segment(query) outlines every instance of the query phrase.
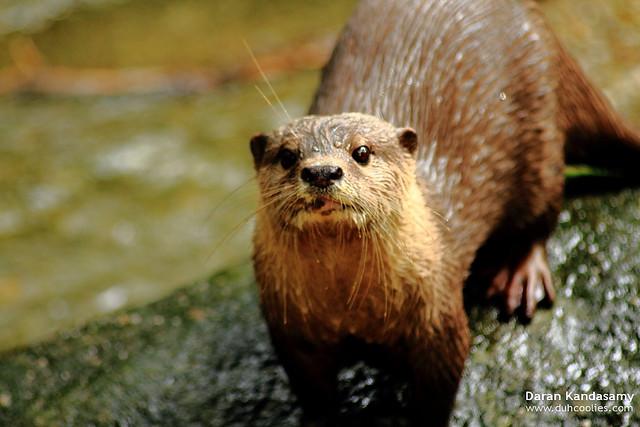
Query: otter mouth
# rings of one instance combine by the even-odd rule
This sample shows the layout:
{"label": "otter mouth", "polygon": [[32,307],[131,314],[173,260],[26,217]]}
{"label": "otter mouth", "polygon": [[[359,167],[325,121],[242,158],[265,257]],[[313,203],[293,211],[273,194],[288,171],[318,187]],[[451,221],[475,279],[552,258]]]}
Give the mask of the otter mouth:
{"label": "otter mouth", "polygon": [[318,196],[314,200],[307,204],[306,209],[311,212],[320,214],[324,216],[329,215],[333,212],[343,210],[348,207],[336,200],[326,196]]}

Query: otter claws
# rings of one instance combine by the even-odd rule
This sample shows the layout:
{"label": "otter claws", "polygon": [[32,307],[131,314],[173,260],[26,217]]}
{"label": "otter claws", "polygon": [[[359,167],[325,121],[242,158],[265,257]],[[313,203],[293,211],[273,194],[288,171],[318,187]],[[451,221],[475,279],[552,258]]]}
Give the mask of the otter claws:
{"label": "otter claws", "polygon": [[487,292],[487,297],[492,298],[496,297],[502,299],[502,315],[508,318],[513,316],[518,309],[519,319],[525,323],[531,321],[539,302],[549,305],[555,300],[555,292],[552,282],[551,274],[547,263],[545,247],[541,242],[533,245],[530,251],[515,265],[502,268],[495,276]]}

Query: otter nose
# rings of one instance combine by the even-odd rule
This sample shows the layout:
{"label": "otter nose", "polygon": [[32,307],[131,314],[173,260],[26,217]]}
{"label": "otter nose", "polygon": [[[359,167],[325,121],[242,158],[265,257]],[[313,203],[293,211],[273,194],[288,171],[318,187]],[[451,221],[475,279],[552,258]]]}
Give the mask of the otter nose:
{"label": "otter nose", "polygon": [[301,175],[302,180],[313,186],[321,188],[326,188],[344,176],[341,167],[324,165],[322,166],[314,166],[302,168]]}

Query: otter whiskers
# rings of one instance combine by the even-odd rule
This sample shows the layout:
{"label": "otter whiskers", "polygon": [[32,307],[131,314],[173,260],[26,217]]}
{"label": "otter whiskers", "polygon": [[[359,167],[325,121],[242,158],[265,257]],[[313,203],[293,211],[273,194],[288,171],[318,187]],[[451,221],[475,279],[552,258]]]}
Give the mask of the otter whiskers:
{"label": "otter whiskers", "polygon": [[[249,215],[248,215],[242,219],[215,244],[214,247],[207,257],[206,262],[208,263],[218,250],[244,226],[260,212],[267,209],[278,202],[282,203],[286,202],[288,198],[294,198],[294,195],[282,195],[282,189],[275,190],[272,195],[268,194],[264,194],[264,203]],[[223,204],[227,201],[244,186],[256,179],[253,177],[239,187],[235,189],[229,194],[214,208],[214,212],[210,213],[208,221],[213,214]],[[273,197],[276,195],[280,195],[280,197]]]}
{"label": "otter whiskers", "polygon": [[[266,74],[260,65],[253,51],[246,40],[247,39],[242,39],[244,45],[253,62],[261,77],[271,92],[276,101],[284,113],[285,117],[289,121],[293,120],[292,119],[280,98],[269,80]],[[259,93],[267,103],[273,110],[276,115],[278,115],[277,111],[269,99],[264,92],[260,89],[258,85],[253,85]],[[297,137],[295,133],[293,134]]]}

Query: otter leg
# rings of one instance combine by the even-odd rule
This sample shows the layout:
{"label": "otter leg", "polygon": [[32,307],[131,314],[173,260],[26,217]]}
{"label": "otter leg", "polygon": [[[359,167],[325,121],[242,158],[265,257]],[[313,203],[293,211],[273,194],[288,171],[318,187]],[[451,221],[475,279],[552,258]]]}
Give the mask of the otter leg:
{"label": "otter leg", "polygon": [[502,295],[505,315],[512,316],[520,306],[524,320],[531,321],[538,302],[543,302],[549,305],[555,300],[555,292],[552,282],[551,274],[548,265],[544,242],[538,242],[533,244],[528,252],[523,257],[504,267],[497,273],[487,291],[487,297],[491,298]]}
{"label": "otter leg", "polygon": [[[520,173],[527,178],[526,184],[508,204],[506,215],[500,226],[478,251],[471,270],[476,279],[479,279],[487,297],[497,300],[500,305],[502,317],[506,319],[516,314],[521,322],[528,323],[532,318],[539,302],[549,305],[554,301],[555,294],[545,248],[547,240],[555,227],[562,203],[564,177],[561,150],[563,141],[556,139],[537,143],[540,148],[530,154],[536,156],[545,155],[541,158],[535,157],[522,162],[525,170]],[[541,171],[529,169],[530,165],[545,165]]]}
{"label": "otter leg", "polygon": [[415,427],[424,427],[428,426],[439,427],[447,427],[451,412],[453,408],[458,384],[453,384],[437,376],[416,372],[416,379],[412,382],[410,406],[409,406],[411,425]]}
{"label": "otter leg", "polygon": [[[469,353],[469,344],[470,338],[466,315],[462,306],[461,297],[455,299],[460,301],[460,306],[456,303],[453,312],[437,314],[438,320],[432,318],[418,336],[414,337],[408,359],[409,365],[411,395],[409,408],[412,425],[416,427],[431,426],[447,426],[455,403],[457,391],[464,369],[464,365]],[[434,330],[433,325],[439,326]]]}
{"label": "otter leg", "polygon": [[305,341],[293,341],[271,337],[281,363],[288,377],[291,388],[296,397],[303,411],[301,425],[307,427],[334,426],[338,408],[337,393],[337,376],[339,368],[336,351],[331,348],[319,348]]}

